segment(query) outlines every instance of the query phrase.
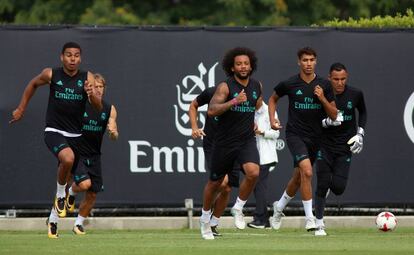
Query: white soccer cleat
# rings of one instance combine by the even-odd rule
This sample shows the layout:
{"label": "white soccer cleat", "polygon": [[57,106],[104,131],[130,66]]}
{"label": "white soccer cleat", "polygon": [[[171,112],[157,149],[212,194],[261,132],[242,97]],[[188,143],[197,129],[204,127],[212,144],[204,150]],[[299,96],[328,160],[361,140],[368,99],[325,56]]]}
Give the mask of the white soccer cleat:
{"label": "white soccer cleat", "polygon": [[214,240],[214,236],[209,222],[207,223],[205,223],[200,220],[200,225],[201,235],[203,239],[208,240]]}
{"label": "white soccer cleat", "polygon": [[231,210],[231,214],[233,215],[234,221],[236,228],[241,229],[241,230],[246,228],[246,224],[244,220],[244,215],[241,210],[240,210],[233,208]]}
{"label": "white soccer cleat", "polygon": [[283,212],[275,210],[273,215],[269,220],[271,227],[276,230],[280,229],[282,220],[282,217],[286,216],[283,213]]}
{"label": "white soccer cleat", "polygon": [[273,204],[273,209],[274,213],[273,216],[269,218],[269,222],[271,227],[276,230],[280,229],[281,225],[282,217],[284,217],[285,216],[281,210],[280,212],[277,208],[277,205],[278,201],[275,201]]}
{"label": "white soccer cleat", "polygon": [[325,230],[325,226],[322,222],[322,224],[317,224],[316,229],[314,234],[316,235],[314,236],[327,236],[327,234]]}
{"label": "white soccer cleat", "polygon": [[313,217],[306,217],[305,220],[305,229],[308,231],[314,231],[316,228],[315,218]]}

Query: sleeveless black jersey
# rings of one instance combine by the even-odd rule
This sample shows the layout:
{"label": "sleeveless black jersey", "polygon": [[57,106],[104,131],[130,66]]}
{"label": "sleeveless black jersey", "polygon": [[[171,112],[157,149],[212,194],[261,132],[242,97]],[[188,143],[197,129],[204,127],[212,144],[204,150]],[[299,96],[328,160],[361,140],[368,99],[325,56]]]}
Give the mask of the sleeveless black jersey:
{"label": "sleeveless black jersey", "polygon": [[366,108],[362,91],[356,88],[346,85],[343,93],[337,94],[335,99],[336,105],[338,110],[342,112],[344,119],[340,126],[334,126],[323,129],[322,146],[328,150],[338,153],[350,153],[349,146],[346,142],[357,133],[357,128],[356,113],[355,109],[359,110],[358,111],[358,126],[365,129],[367,118]]}
{"label": "sleeveless black jersey", "polygon": [[54,128],[71,133],[80,134],[82,126],[82,117],[85,110],[85,104],[88,98],[84,88],[84,83],[87,79],[87,72],[79,70],[77,74],[72,77],[65,73],[62,68],[63,67],[52,69],[52,77],[50,85],[50,90],[46,118],[46,127]]}
{"label": "sleeveless black jersey", "polygon": [[[208,141],[213,142],[217,128],[219,116],[212,117],[208,117],[210,116],[206,115],[206,119],[204,127],[204,133],[207,135],[202,139],[207,139]],[[207,104],[208,105],[216,90],[216,87],[210,87],[204,90],[203,90],[201,94],[197,96],[196,100],[198,104],[199,108],[200,107]]]}
{"label": "sleeveless black jersey", "polygon": [[261,95],[261,87],[259,82],[251,78],[250,78],[247,86],[245,87],[236,81],[234,77],[227,79],[226,84],[229,90],[229,94],[225,102],[237,97],[240,92],[244,89],[247,97],[247,101],[231,107],[228,111],[219,116],[215,144],[227,147],[238,146],[244,143],[255,136],[254,127],[254,118],[257,100]]}
{"label": "sleeveless black jersey", "polygon": [[83,156],[92,156],[101,154],[101,148],[103,137],[105,133],[110,115],[111,109],[111,105],[106,102],[102,100],[103,108],[100,112],[93,108],[89,101],[87,101],[85,111],[83,115],[82,128],[82,136],[76,139],[75,145],[76,151],[80,153]]}
{"label": "sleeveless black jersey", "polygon": [[318,98],[314,93],[314,89],[318,84],[322,87],[325,96],[328,102],[334,101],[334,96],[332,88],[328,80],[322,78],[317,76],[308,84],[298,75],[293,76],[287,80],[280,82],[274,89],[275,93],[280,97],[287,95],[289,99],[288,121],[286,127],[286,135],[297,135],[314,139],[320,137],[322,130],[321,122],[326,114],[324,109]]}

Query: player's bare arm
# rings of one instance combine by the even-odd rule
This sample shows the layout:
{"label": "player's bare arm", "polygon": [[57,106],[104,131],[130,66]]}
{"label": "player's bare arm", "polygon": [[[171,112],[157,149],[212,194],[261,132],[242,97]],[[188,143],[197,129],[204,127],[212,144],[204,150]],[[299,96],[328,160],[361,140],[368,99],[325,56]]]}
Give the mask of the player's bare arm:
{"label": "player's bare arm", "polygon": [[42,72],[35,77],[29,82],[24,91],[22,97],[18,106],[12,113],[12,118],[9,122],[9,123],[13,123],[16,121],[20,120],[23,116],[29,102],[33,95],[34,95],[37,88],[43,85],[50,84],[50,83],[52,76],[52,69],[50,68],[45,68]]}
{"label": "player's bare arm", "polygon": [[107,128],[109,135],[110,139],[115,140],[117,140],[119,135],[116,120],[117,116],[117,112],[115,107],[112,104],[111,109],[110,116],[108,120]]}
{"label": "player's bare arm", "polygon": [[275,113],[276,113],[277,103],[279,99],[279,97],[274,91],[273,93],[269,99],[268,104],[269,119],[270,123],[272,129],[277,130],[281,129],[282,127],[278,118],[276,118]]}
{"label": "player's bare arm", "polygon": [[199,138],[205,136],[205,134],[203,130],[198,128],[197,119],[198,108],[199,106],[197,100],[194,99],[191,103],[189,108],[189,112],[190,122],[192,130],[192,138],[197,139],[195,138]]}
{"label": "player's bare arm", "polygon": [[208,115],[211,117],[217,116],[222,114],[232,107],[234,105],[234,101],[230,100],[231,101],[225,102],[225,101],[228,96],[229,92],[227,84],[223,82],[219,84],[209,104],[208,111]]}
{"label": "player's bare arm", "polygon": [[338,111],[336,107],[335,101],[328,102],[324,94],[323,88],[321,86],[317,85],[314,90],[314,94],[317,96],[323,107],[327,115],[333,120],[335,120],[337,117],[337,113]]}
{"label": "player's bare arm", "polygon": [[87,81],[85,81],[84,88],[88,96],[89,100],[91,104],[96,110],[101,111],[103,108],[102,102],[100,97],[97,94],[95,90],[95,85],[94,87],[95,82],[94,75],[90,72],[88,72],[87,77]]}

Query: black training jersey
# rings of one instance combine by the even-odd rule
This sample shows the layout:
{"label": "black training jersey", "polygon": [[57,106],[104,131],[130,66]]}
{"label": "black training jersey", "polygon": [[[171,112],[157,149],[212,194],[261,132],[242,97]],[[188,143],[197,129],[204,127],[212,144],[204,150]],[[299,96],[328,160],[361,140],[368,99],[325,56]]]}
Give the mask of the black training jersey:
{"label": "black training jersey", "polygon": [[308,84],[298,74],[286,80],[279,83],[274,89],[275,93],[280,97],[287,95],[289,99],[288,121],[286,127],[286,135],[292,134],[312,138],[318,138],[321,134],[321,121],[326,114],[324,109],[318,98],[314,93],[314,89],[318,84],[322,87],[325,96],[329,103],[334,100],[334,96],[332,88],[327,80],[321,77],[317,76]]}
{"label": "black training jersey", "polygon": [[229,94],[226,100],[227,101],[234,99],[243,89],[247,97],[247,101],[238,105],[232,107],[226,112],[219,116],[219,118],[216,135],[216,144],[228,147],[237,146],[245,142],[250,138],[255,137],[254,128],[254,118],[257,100],[261,95],[261,86],[259,82],[251,78],[250,78],[247,86],[245,87],[236,81],[234,77],[227,79],[226,84],[229,90]]}
{"label": "black training jersey", "polygon": [[342,112],[344,119],[340,126],[334,126],[326,128],[323,128],[323,134],[322,145],[328,150],[339,153],[350,153],[349,149],[349,145],[347,145],[347,141],[356,134],[357,130],[356,113],[355,109],[359,110],[358,111],[358,126],[365,129],[367,118],[367,114],[363,95],[362,91],[356,88],[346,85],[343,94],[337,94],[335,99],[336,105],[338,110]]}
{"label": "black training jersey", "polygon": [[[204,133],[207,135],[202,139],[208,139],[209,141],[213,141],[214,139],[215,133],[217,128],[218,116],[213,117],[209,117],[206,113],[206,119],[204,127]],[[197,96],[196,100],[198,104],[199,108],[200,107],[207,104],[208,105],[216,90],[216,87],[210,87],[204,90],[203,90],[201,94]]]}
{"label": "black training jersey", "polygon": [[85,111],[83,115],[82,128],[82,136],[75,141],[75,149],[83,156],[92,156],[101,154],[101,148],[103,137],[105,133],[110,115],[112,105],[102,100],[103,107],[102,111],[98,111],[93,108],[89,101],[86,103],[86,107]]}
{"label": "black training jersey", "polygon": [[71,133],[80,134],[82,125],[82,116],[85,110],[85,104],[88,98],[84,88],[84,83],[87,79],[87,72],[79,70],[77,74],[72,77],[65,73],[62,67],[52,69],[52,77],[50,85],[50,90],[46,118],[46,127],[53,128]]}

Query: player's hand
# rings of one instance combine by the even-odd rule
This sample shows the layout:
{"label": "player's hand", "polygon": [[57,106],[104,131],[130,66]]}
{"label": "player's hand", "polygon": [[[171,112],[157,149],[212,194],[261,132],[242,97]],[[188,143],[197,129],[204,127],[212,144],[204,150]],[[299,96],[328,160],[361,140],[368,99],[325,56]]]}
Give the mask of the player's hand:
{"label": "player's hand", "polygon": [[275,119],[276,120],[272,123],[271,124],[271,128],[275,130],[279,130],[282,129],[282,125],[280,124],[279,120]]}
{"label": "player's hand", "polygon": [[202,129],[193,129],[192,132],[192,138],[197,139],[195,138],[200,138],[204,136],[206,136],[206,135]]}
{"label": "player's hand", "polygon": [[337,126],[341,125],[342,122],[341,121],[333,120],[330,118],[328,117],[322,120],[322,126],[325,128],[327,128],[331,126]]}
{"label": "player's hand", "polygon": [[88,96],[89,98],[93,93],[93,85],[91,84],[90,83],[87,79],[84,83],[84,89]]}
{"label": "player's hand", "polygon": [[244,93],[244,89],[242,89],[242,90],[238,95],[236,98],[237,102],[237,104],[240,104],[246,101],[247,101],[247,97],[245,91]]}
{"label": "player's hand", "polygon": [[9,122],[9,124],[11,124],[15,122],[20,120],[23,116],[24,112],[25,111],[20,108],[16,108],[12,113],[12,118]]}
{"label": "player's hand", "polygon": [[320,85],[316,85],[318,86],[315,86],[314,91],[314,93],[319,99],[324,98],[324,92],[321,86]]}
{"label": "player's hand", "polygon": [[350,144],[350,150],[352,153],[357,154],[361,152],[363,148],[363,136],[361,134],[357,134],[351,138],[347,143],[349,146]]}

